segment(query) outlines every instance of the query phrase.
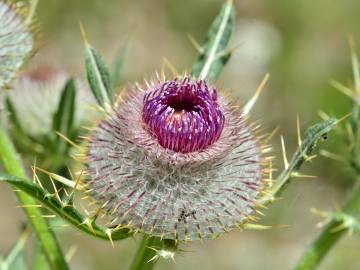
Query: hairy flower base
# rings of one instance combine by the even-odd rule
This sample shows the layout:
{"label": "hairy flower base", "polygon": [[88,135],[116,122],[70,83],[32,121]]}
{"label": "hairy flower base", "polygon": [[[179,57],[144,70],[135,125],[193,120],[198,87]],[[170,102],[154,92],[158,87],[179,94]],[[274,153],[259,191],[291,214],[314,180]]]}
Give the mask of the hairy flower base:
{"label": "hairy flower base", "polygon": [[29,25],[25,23],[26,13],[11,2],[13,1],[4,0],[0,0],[0,73],[0,88],[2,88],[12,80],[16,73],[22,66],[27,58],[34,48],[34,39]]}
{"label": "hairy flower base", "polygon": [[[264,187],[262,179],[263,169],[262,147],[254,132],[254,128],[248,124],[247,119],[220,94],[216,97],[218,110],[224,117],[224,124],[218,139],[203,149],[185,153],[163,147],[156,136],[149,129],[148,122],[143,118],[144,106],[154,90],[166,83],[162,81],[156,81],[146,89],[133,89],[125,98],[120,98],[118,104],[105,120],[101,121],[89,143],[88,162],[88,173],[90,177],[87,183],[93,197],[114,218],[112,223],[130,227],[136,230],[170,239],[191,240],[210,238],[236,227],[247,220],[256,207],[255,199]],[[205,82],[190,82],[196,84]]]}

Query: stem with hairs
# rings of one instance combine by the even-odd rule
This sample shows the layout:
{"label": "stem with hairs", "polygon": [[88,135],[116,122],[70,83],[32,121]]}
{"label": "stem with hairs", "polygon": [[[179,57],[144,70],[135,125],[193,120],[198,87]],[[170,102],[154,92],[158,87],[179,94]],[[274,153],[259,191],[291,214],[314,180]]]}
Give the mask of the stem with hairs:
{"label": "stem with hairs", "polygon": [[[42,249],[48,261],[50,268],[54,270],[64,270],[69,269],[63,255],[54,233],[49,227],[48,223],[42,216],[40,209],[35,207],[23,207],[28,220],[41,244]],[[14,147],[12,142],[5,131],[0,127],[0,159],[6,172],[17,177],[26,178],[26,175]],[[23,192],[15,192],[20,202],[24,206],[33,206],[38,203],[31,197]]]}

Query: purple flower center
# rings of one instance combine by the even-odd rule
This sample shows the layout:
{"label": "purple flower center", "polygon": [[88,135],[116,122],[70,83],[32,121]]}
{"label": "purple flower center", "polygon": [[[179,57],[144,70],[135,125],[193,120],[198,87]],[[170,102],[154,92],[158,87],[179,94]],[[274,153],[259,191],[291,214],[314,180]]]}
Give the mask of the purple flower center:
{"label": "purple flower center", "polygon": [[180,81],[176,80],[167,81],[155,87],[144,95],[143,119],[152,135],[156,138],[161,146],[176,152],[187,153],[201,150],[206,148],[216,142],[220,136],[224,126],[225,118],[217,102],[218,97],[215,89],[209,89],[208,85],[203,81],[193,81],[187,77]]}

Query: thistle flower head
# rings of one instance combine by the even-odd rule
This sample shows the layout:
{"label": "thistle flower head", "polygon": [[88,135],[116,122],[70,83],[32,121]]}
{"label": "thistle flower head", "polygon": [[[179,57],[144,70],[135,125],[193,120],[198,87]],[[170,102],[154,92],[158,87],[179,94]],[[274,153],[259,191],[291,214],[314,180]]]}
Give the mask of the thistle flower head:
{"label": "thistle flower head", "polygon": [[[71,78],[69,74],[59,69],[46,66],[42,66],[24,73],[16,80],[11,85],[12,88],[7,95],[13,105],[21,125],[28,134],[35,136],[44,135],[51,131],[52,125],[52,118],[58,107],[62,92],[68,80]],[[84,119],[87,105],[94,101],[85,85],[81,80],[77,79],[75,82],[77,92],[76,101],[75,123],[78,124]]]}
{"label": "thistle flower head", "polygon": [[213,237],[238,226],[248,219],[256,207],[255,199],[264,187],[262,179],[263,169],[262,146],[252,126],[237,108],[229,103],[223,95],[204,81],[191,79],[186,77],[166,81],[158,79],[144,87],[133,87],[126,96],[121,96],[108,117],[100,122],[89,142],[88,159],[88,187],[96,201],[103,206],[113,219],[112,223],[130,227],[135,230],[169,239],[184,240],[193,240]]}
{"label": "thistle flower head", "polygon": [[26,22],[26,12],[10,1],[4,0],[0,0],[0,71],[0,89],[9,83],[14,77],[34,48],[34,38],[32,32],[31,25]]}

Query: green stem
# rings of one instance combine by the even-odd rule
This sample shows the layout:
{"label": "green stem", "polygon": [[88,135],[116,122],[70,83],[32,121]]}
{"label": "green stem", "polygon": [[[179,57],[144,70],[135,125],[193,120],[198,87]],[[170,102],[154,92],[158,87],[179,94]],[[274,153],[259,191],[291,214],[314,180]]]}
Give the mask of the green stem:
{"label": "green stem", "polygon": [[[295,268],[295,270],[308,270],[315,269],[330,250],[347,230],[346,229],[338,231],[334,229],[340,225],[340,222],[334,220],[324,229],[320,235],[312,244],[306,251]],[[360,184],[354,190],[342,210],[346,214],[352,215],[356,214],[359,210],[360,200]]]}
{"label": "green stem", "polygon": [[[139,246],[138,250],[130,267],[130,270],[149,270],[153,269],[157,261],[160,256],[164,258],[166,256],[165,254],[172,254],[176,252],[177,246],[175,240],[170,240],[164,239],[162,240],[158,237],[150,236],[145,234]],[[173,258],[170,255],[167,259]],[[166,253],[162,255],[159,251],[164,253]]]}
{"label": "green stem", "polygon": [[[49,227],[47,221],[43,218],[40,209],[33,207],[27,207],[23,209],[29,221],[40,242],[45,255],[52,270],[53,269],[69,269],[63,255],[59,245],[52,230]],[[8,173],[21,178],[26,178],[25,172],[19,160],[13,145],[10,139],[4,130],[0,128],[0,160],[2,161],[4,168]],[[22,205],[33,205],[37,204],[35,200],[28,195],[22,192],[16,192],[17,197]]]}
{"label": "green stem", "polygon": [[138,248],[137,252],[131,265],[130,270],[152,270],[157,260],[156,259],[152,260],[156,255],[156,251],[150,248],[160,249],[159,248],[161,245],[161,241],[159,238],[146,235],[145,234]]}

